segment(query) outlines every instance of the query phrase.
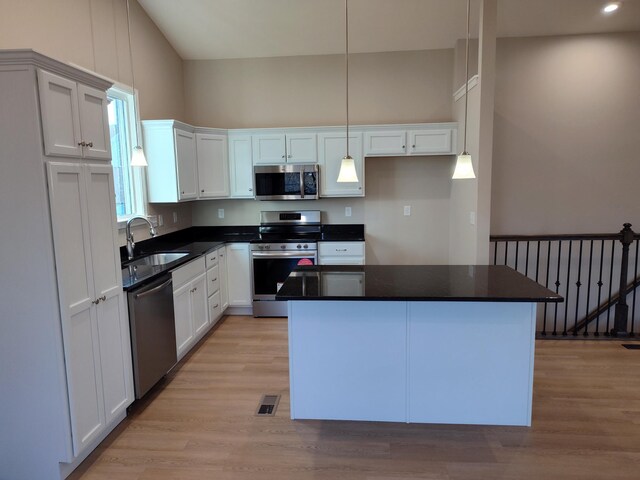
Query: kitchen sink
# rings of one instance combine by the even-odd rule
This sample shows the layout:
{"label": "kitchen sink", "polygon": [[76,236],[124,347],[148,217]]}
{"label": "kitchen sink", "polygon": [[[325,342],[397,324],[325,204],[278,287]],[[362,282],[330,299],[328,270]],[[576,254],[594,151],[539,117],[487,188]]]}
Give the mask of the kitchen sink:
{"label": "kitchen sink", "polygon": [[189,254],[182,252],[180,253],[158,253],[146,256],[132,261],[126,264],[129,266],[139,266],[143,265],[156,266],[160,266],[168,264],[185,256]]}

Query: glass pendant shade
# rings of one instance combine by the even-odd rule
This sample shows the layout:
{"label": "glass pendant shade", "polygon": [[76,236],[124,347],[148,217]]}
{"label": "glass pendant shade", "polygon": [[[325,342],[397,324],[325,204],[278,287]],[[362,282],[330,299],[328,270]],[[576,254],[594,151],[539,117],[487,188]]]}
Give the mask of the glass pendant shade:
{"label": "glass pendant shade", "polygon": [[463,154],[458,155],[455,169],[452,178],[455,179],[472,179],[476,178],[474,171],[473,166],[471,155],[465,152],[461,153]]}
{"label": "glass pendant shade", "polygon": [[133,167],[144,167],[148,166],[144,152],[141,146],[138,145],[133,148],[132,153],[131,161],[130,165]]}
{"label": "glass pendant shade", "polygon": [[347,155],[342,159],[339,174],[337,180],[338,183],[355,183],[359,181],[358,178],[355,165],[355,162],[353,158]]}

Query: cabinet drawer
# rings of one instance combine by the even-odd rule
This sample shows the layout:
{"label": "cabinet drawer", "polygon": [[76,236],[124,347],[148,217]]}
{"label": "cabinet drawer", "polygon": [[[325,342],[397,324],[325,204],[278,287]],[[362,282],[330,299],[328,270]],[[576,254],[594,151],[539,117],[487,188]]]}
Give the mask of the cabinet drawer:
{"label": "cabinet drawer", "polygon": [[206,256],[206,268],[208,269],[215,265],[217,265],[219,260],[218,258],[219,256],[219,249],[212,252],[207,253]]}
{"label": "cabinet drawer", "polygon": [[323,256],[319,258],[318,265],[364,265],[364,256]]}
{"label": "cabinet drawer", "polygon": [[329,256],[333,257],[338,256],[365,256],[365,246],[364,242],[320,242],[318,245],[319,256]]}
{"label": "cabinet drawer", "polygon": [[197,276],[205,273],[205,259],[203,255],[194,260],[172,271],[173,287],[174,292],[183,285],[193,278]]}
{"label": "cabinet drawer", "polygon": [[208,301],[209,311],[209,320],[212,325],[216,324],[222,313],[222,306],[220,298],[220,292],[218,291],[209,297]]}
{"label": "cabinet drawer", "polygon": [[216,265],[211,268],[207,270],[207,290],[209,297],[215,292],[219,290],[220,283],[219,276],[219,267],[220,266]]}

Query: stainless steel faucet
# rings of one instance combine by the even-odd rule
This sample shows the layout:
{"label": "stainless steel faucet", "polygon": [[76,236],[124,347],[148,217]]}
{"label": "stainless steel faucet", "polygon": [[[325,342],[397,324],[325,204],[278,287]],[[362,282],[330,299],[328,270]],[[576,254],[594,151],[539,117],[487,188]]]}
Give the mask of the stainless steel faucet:
{"label": "stainless steel faucet", "polygon": [[133,259],[134,255],[134,250],[135,244],[133,235],[131,232],[131,225],[133,221],[138,219],[143,220],[148,224],[150,228],[149,232],[150,232],[151,237],[155,237],[157,234],[155,229],[149,220],[145,217],[139,216],[135,216],[128,220],[126,224],[126,228],[127,250],[128,260]]}

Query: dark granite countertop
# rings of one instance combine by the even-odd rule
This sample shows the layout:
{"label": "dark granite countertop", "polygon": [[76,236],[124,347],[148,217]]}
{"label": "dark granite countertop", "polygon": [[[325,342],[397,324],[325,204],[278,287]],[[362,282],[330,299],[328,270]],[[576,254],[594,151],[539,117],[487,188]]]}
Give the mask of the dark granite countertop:
{"label": "dark granite countertop", "polygon": [[416,265],[365,265],[363,266],[319,266],[299,267],[291,273],[277,294],[275,300],[370,300],[393,301],[463,301],[488,302],[563,302],[561,296],[506,266],[480,266]]}

